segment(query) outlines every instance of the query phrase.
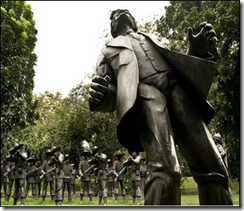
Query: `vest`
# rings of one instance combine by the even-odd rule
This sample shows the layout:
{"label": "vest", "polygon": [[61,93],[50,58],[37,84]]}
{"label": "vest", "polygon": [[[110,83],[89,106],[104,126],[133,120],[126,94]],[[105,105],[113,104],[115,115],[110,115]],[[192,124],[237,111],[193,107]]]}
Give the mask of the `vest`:
{"label": "vest", "polygon": [[165,72],[173,70],[173,68],[169,62],[160,54],[151,42],[151,41],[147,39],[142,35],[141,35],[134,33],[130,33],[129,35],[132,46],[138,61],[139,71],[139,79],[140,81],[146,78],[159,72]]}

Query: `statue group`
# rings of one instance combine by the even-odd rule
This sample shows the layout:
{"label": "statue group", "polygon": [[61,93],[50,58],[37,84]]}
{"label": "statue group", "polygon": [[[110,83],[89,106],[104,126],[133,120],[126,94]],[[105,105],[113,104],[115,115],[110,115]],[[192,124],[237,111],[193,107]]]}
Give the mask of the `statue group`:
{"label": "statue group", "polygon": [[[88,196],[90,202],[93,202],[93,196],[98,197],[98,205],[107,205],[107,198],[112,197],[118,204],[118,196],[121,195],[124,201],[129,194],[124,182],[126,172],[131,171],[131,180],[132,186],[131,193],[134,203],[140,204],[140,201],[143,196],[144,179],[147,172],[146,164],[144,164],[145,158],[141,157],[137,152],[132,152],[130,158],[124,161],[122,158],[125,154],[119,150],[115,154],[115,161],[108,159],[107,155],[102,153],[101,149],[95,146],[92,151],[85,151],[81,153],[81,159],[77,171],[70,162],[70,157],[67,153],[65,156],[61,153],[61,147],[54,147],[45,152],[45,158],[42,162],[32,157],[27,157],[27,154],[22,150],[23,144],[15,144],[13,148],[2,164],[1,169],[1,188],[4,187],[5,202],[9,201],[14,183],[13,205],[17,205],[18,199],[21,205],[24,205],[27,197],[31,195],[34,200],[42,197],[43,205],[47,196],[47,188],[49,184],[50,193],[49,195],[56,205],[62,205],[65,197],[65,189],[67,189],[67,198],[70,205],[73,197],[76,197],[76,190],[75,181],[77,178],[80,182],[80,205],[83,204],[84,195]],[[91,182],[94,178],[94,184]]]}

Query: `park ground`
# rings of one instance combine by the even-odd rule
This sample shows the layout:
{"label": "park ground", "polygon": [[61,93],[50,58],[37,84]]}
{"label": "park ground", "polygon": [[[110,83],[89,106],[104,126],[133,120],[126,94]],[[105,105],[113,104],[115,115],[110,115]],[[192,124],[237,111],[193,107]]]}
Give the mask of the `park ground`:
{"label": "park ground", "polygon": [[[181,188],[181,206],[199,206],[199,202],[198,198],[197,187],[196,183],[193,181],[192,177],[187,177],[184,181]],[[91,203],[88,198],[89,197],[84,196],[84,199],[82,204],[80,204],[79,190],[79,186],[77,186],[77,190],[75,195],[72,199],[71,203],[68,202],[67,193],[66,191],[65,194],[64,200],[62,206],[104,206],[102,202],[100,205],[98,203],[98,197],[93,197],[93,199]],[[107,203],[107,207],[108,206],[143,206],[144,202],[143,198],[140,203],[141,204],[137,205],[137,203],[133,203],[131,195],[127,195],[126,200],[122,200],[122,196],[119,196],[117,204],[115,201],[112,197],[108,197]],[[31,191],[26,199],[25,206],[55,206],[55,202],[51,200],[50,196],[47,196],[45,201],[43,204],[41,197],[37,199],[33,199],[30,195]],[[239,186],[239,182],[235,180],[230,180],[230,186],[233,198],[234,206],[240,206]],[[11,206],[13,205],[13,199],[12,196],[10,200],[7,204],[2,196],[1,198],[1,205],[2,207]],[[18,202],[16,206],[20,206],[20,202]],[[3,196],[3,191],[2,189],[1,194]]]}

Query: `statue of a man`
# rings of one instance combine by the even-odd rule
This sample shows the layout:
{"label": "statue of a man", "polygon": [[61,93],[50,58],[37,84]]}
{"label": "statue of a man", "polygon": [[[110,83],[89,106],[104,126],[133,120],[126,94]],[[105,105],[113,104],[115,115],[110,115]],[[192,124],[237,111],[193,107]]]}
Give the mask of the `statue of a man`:
{"label": "statue of a man", "polygon": [[127,170],[128,169],[124,166],[124,162],[122,158],[125,154],[120,150],[118,150],[115,154],[116,159],[113,164],[113,168],[115,173],[115,177],[114,182],[115,182],[114,187],[114,197],[116,204],[118,201],[119,189],[119,185],[121,190],[121,195],[122,195],[124,202],[126,199],[126,190],[124,182],[124,176]]}
{"label": "statue of a man", "polygon": [[232,204],[231,195],[229,191],[228,174],[226,167],[222,161],[212,138],[206,126],[211,120],[214,114],[214,110],[208,103],[206,99],[215,71],[216,63],[209,60],[214,57],[208,51],[217,39],[210,23],[201,24],[201,31],[195,36],[190,27],[188,33],[190,46],[186,54],[174,52],[153,42],[148,35],[138,32],[134,18],[128,10],[119,9],[111,12],[111,33],[114,38],[105,45],[98,59],[96,67],[96,75],[92,80],[90,91],[89,103],[91,111],[110,112],[117,110],[117,136],[120,143],[129,150],[136,151],[146,151],[148,166],[148,173],[145,183],[145,205],[171,205],[180,204],[180,185],[181,173],[175,149],[176,143],[189,166],[191,173],[198,185],[200,204],[213,205]]}
{"label": "statue of a man", "polygon": [[68,200],[70,204],[72,201],[71,188],[71,184],[72,176],[74,173],[73,167],[70,162],[70,157],[67,153],[65,156],[64,166],[63,168],[64,172],[63,187],[63,201],[64,199],[64,194],[66,185],[67,186],[68,196]]}
{"label": "statue of a man", "polygon": [[61,147],[59,146],[53,146],[52,150],[51,151],[52,156],[48,162],[48,165],[51,166],[55,165],[56,169],[55,167],[55,204],[61,206],[63,201],[63,187],[64,169],[63,171],[64,165],[64,156],[61,152]]}
{"label": "statue of a man", "polygon": [[8,174],[10,171],[9,165],[7,161],[6,160],[5,158],[3,161],[1,159],[1,178],[0,185],[0,189],[1,191],[3,186],[5,201],[8,202],[7,199],[7,187],[8,181],[7,177],[8,179]]}
{"label": "statue of a man", "polygon": [[99,191],[98,189],[99,205],[100,205],[103,198],[103,203],[105,207],[107,204],[107,172],[106,168],[107,162],[107,155],[103,153],[102,152],[100,148],[97,153],[95,155],[96,164],[98,172],[97,176]]}
{"label": "statue of a man", "polygon": [[141,189],[141,181],[140,168],[140,164],[143,157],[140,156],[138,152],[129,150],[129,154],[132,156],[124,162],[124,166],[131,166],[131,177],[132,189],[132,193],[133,203],[136,202],[136,198],[137,200],[137,204],[140,204],[141,196],[142,196]]}
{"label": "statue of a man", "polygon": [[26,172],[26,167],[27,153],[22,150],[23,144],[21,144],[15,143],[13,149],[10,150],[10,154],[6,159],[7,161],[14,162],[14,176],[15,180],[14,181],[15,185],[14,188],[13,201],[13,205],[17,205],[18,198],[19,199],[20,199],[22,207],[24,205],[26,197],[26,190],[25,186]]}
{"label": "statue of a man", "polygon": [[27,184],[26,187],[27,197],[29,192],[30,186],[31,186],[33,200],[34,199],[36,198],[36,167],[35,163],[36,161],[33,157],[29,157],[27,160],[27,164],[28,162],[29,164],[26,169],[26,180]]}
{"label": "statue of a man", "polygon": [[[42,201],[45,202],[45,200],[47,193],[47,188],[49,183],[50,195],[51,199],[54,200],[55,193],[54,190],[54,169],[53,171],[49,171],[54,168],[54,166],[50,166],[48,163],[51,158],[52,154],[51,149],[48,149],[45,153],[46,156],[42,164],[41,172],[44,177],[43,178],[43,184],[42,197]],[[47,172],[49,173],[46,173]]]}
{"label": "statue of a man", "polygon": [[89,201],[92,201],[92,197],[93,191],[92,193],[91,177],[91,173],[94,167],[94,166],[89,164],[88,157],[92,156],[90,155],[92,154],[88,151],[85,151],[81,153],[81,156],[83,156],[83,158],[80,162],[79,164],[79,168],[78,172],[81,178],[80,179],[81,183],[80,196],[80,204],[84,203],[83,202],[83,198],[85,193],[85,190],[89,198]]}

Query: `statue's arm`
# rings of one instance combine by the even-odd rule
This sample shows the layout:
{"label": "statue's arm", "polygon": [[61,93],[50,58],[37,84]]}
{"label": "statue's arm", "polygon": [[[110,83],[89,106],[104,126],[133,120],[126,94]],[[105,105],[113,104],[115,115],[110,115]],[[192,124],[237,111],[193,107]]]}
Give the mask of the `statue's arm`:
{"label": "statue's arm", "polygon": [[96,67],[96,75],[92,78],[92,82],[90,86],[89,93],[89,106],[91,111],[110,112],[112,112],[116,110],[116,87],[114,81],[115,81],[113,75],[111,68],[103,53],[103,52],[99,55],[98,61]]}

